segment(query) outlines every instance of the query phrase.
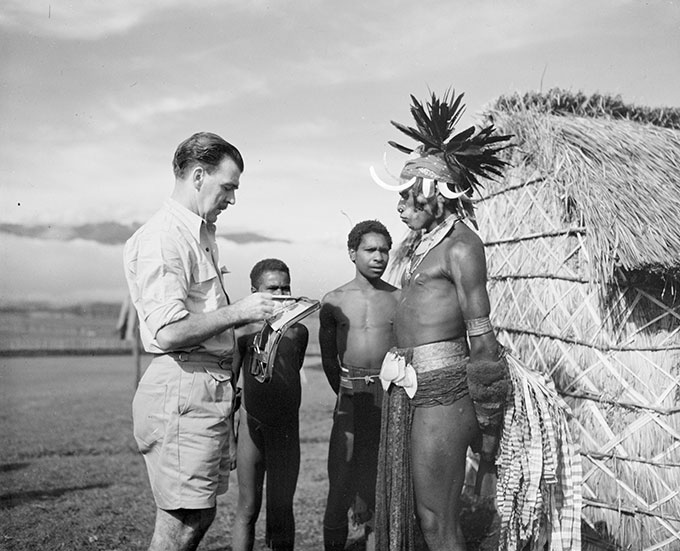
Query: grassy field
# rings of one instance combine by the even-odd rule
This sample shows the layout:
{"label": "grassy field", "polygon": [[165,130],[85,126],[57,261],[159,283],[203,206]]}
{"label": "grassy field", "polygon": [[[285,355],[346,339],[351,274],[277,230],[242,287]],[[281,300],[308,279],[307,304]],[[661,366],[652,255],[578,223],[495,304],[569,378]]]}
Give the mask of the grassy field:
{"label": "grassy field", "polygon": [[[50,550],[141,550],[146,548],[152,531],[154,508],[143,461],[137,451],[132,435],[130,406],[134,387],[134,368],[130,357],[105,356],[79,357],[48,357],[0,358],[0,549],[21,551]],[[313,359],[306,369],[301,415],[302,463],[295,504],[299,550],[320,549],[321,523],[327,485],[325,461],[334,397]],[[230,532],[236,496],[235,475],[229,492],[220,498],[217,518],[199,549],[205,551],[230,550]],[[256,549],[264,549],[263,528],[258,526]]]}
{"label": "grassy field", "polygon": [[[0,358],[0,551],[66,550],[134,551],[146,549],[152,532],[154,505],[146,476],[145,466],[132,437],[131,402],[135,385],[133,360],[128,356],[79,356]],[[326,458],[335,397],[325,379],[317,356],[309,356],[303,372],[303,400],[301,410],[301,470],[295,500],[297,550],[319,550],[322,545],[322,520],[327,490]],[[230,551],[230,533],[236,500],[236,478],[233,474],[229,492],[219,498],[217,519],[198,549],[204,551]],[[485,522],[486,512],[469,509],[465,513],[465,528]],[[265,550],[262,517],[257,528],[255,550]],[[359,532],[353,532],[349,547],[356,550],[361,547]],[[144,368],[150,359],[144,356]]]}
{"label": "grassy field", "polygon": [[[135,386],[135,367],[126,342],[121,341],[115,330],[120,305],[96,304],[66,307],[32,304],[19,307],[0,307],[0,551],[69,550],[133,551],[146,549],[152,532],[154,507],[144,465],[132,437],[131,404]],[[322,520],[327,490],[326,459],[335,398],[320,368],[318,340],[318,315],[304,320],[311,333],[303,380],[303,400],[301,410],[301,468],[295,502],[298,551],[322,548]],[[488,499],[480,501],[465,496],[462,522],[470,551],[494,550],[494,537],[486,535],[493,520]],[[230,491],[219,499],[217,518],[199,549],[203,551],[230,550],[230,532],[236,500],[236,478],[234,473]],[[262,518],[257,529],[256,551],[264,550]],[[354,531],[348,549],[360,550],[359,531]],[[612,544],[583,548],[614,549]],[[151,358],[142,355],[143,369]]]}

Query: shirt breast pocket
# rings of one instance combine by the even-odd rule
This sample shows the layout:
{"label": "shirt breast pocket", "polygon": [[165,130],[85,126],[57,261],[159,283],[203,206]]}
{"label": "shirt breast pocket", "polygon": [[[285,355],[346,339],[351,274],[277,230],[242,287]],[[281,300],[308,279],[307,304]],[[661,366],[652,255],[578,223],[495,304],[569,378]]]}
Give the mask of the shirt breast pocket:
{"label": "shirt breast pocket", "polygon": [[220,288],[220,283],[216,269],[209,261],[199,261],[194,266],[192,272],[192,285],[189,294],[192,299],[202,301],[215,298]]}

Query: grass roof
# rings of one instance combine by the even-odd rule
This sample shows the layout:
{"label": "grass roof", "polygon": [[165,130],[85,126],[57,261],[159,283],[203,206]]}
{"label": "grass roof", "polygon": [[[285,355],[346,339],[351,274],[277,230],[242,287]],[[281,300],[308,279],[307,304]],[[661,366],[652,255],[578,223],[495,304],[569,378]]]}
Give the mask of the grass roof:
{"label": "grass roof", "polygon": [[537,171],[555,181],[555,191],[563,201],[565,219],[576,220],[586,226],[589,252],[604,282],[613,280],[615,269],[652,271],[662,274],[680,274],[680,131],[614,117],[608,112],[594,112],[597,118],[588,118],[546,108],[546,104],[499,101],[486,114],[499,128],[501,132],[514,134],[516,143],[511,160],[516,170]]}
{"label": "grass roof", "polygon": [[527,92],[523,94],[518,93],[500,96],[494,104],[494,110],[509,111],[530,108],[538,112],[560,115],[571,115],[592,118],[610,118],[616,120],[627,120],[680,130],[680,108],[674,107],[656,107],[642,106],[624,102],[620,95],[614,96],[597,93],[588,96],[582,92],[574,92],[558,88],[553,88],[546,92]]}

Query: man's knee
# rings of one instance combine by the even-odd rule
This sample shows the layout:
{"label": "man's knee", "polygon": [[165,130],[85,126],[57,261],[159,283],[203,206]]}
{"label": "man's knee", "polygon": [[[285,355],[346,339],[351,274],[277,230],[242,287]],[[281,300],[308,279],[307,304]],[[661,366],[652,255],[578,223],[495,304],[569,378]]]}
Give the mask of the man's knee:
{"label": "man's knee", "polygon": [[262,505],[262,487],[261,487],[243,489],[245,488],[239,486],[239,493],[237,501],[236,514],[236,521],[242,524],[252,526],[257,522]]}
{"label": "man's knee", "polygon": [[212,508],[195,510],[183,509],[167,511],[158,508],[155,528],[150,551],[175,549],[180,550],[192,550],[196,548],[216,516],[216,508]]}
{"label": "man's knee", "polygon": [[208,508],[210,509],[191,510],[187,510],[183,516],[183,522],[192,533],[193,536],[202,537],[211,525],[216,516],[216,508]]}
{"label": "man's knee", "polygon": [[441,523],[438,515],[432,510],[428,508],[422,507],[418,507],[417,511],[419,522],[420,527],[424,534],[435,532],[436,533]]}
{"label": "man's knee", "polygon": [[427,541],[432,541],[432,538],[435,538],[451,530],[454,526],[456,519],[447,517],[443,511],[437,511],[431,508],[423,506],[418,506],[417,511],[420,527]]}
{"label": "man's knee", "polygon": [[259,507],[243,505],[239,502],[236,513],[235,517],[235,521],[241,524],[249,526],[254,526],[258,520],[259,514]]}
{"label": "man's knee", "polygon": [[207,530],[215,519],[216,515],[216,508],[206,508],[208,509],[185,510],[184,520],[188,526],[196,530]]}
{"label": "man's knee", "polygon": [[430,548],[435,549],[460,549],[464,541],[463,535],[457,514],[453,514],[451,510],[438,511],[426,507],[418,506],[417,510],[419,521],[419,525],[424,538]]}

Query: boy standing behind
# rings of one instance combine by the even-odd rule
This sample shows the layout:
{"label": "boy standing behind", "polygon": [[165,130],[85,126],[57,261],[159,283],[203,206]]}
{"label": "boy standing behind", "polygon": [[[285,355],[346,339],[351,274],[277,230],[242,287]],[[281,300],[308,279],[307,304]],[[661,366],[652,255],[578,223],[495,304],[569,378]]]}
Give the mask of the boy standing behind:
{"label": "boy standing behind", "polygon": [[[354,279],[326,295],[321,306],[319,339],[324,370],[331,386],[338,396],[330,440],[328,461],[329,491],[324,519],[324,546],[326,551],[343,550],[346,542],[348,531],[348,512],[356,495],[365,503],[369,518],[374,509],[377,460],[380,437],[382,389],[378,375],[386,352],[395,344],[392,327],[399,294],[399,290],[381,279],[388,263],[392,239],[384,225],[374,220],[360,222],[350,231],[347,244],[350,258],[356,268]],[[355,517],[360,524],[370,519]]]}
{"label": "boy standing behind", "polygon": [[[300,466],[299,411],[301,400],[300,372],[308,343],[308,329],[299,322],[286,331],[279,344],[271,381],[259,383],[250,372],[253,339],[262,326],[261,322],[247,325],[239,330],[237,367],[241,369],[243,395],[237,445],[237,469],[239,493],[232,542],[233,551],[249,551],[253,550],[255,526],[260,511],[265,473],[267,477],[266,490],[266,543],[275,551],[293,550],[295,531],[293,500]],[[273,295],[290,295],[290,272],[286,264],[279,259],[264,259],[255,264],[250,274],[252,293],[266,290]]]}

